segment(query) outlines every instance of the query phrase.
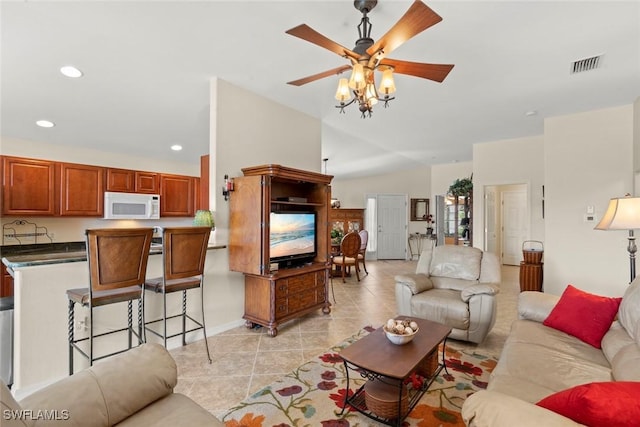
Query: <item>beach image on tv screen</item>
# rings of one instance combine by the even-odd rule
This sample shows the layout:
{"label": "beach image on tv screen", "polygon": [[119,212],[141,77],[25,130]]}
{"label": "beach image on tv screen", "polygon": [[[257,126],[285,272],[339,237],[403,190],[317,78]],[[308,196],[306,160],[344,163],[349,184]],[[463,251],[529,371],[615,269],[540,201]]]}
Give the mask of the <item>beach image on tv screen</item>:
{"label": "beach image on tv screen", "polygon": [[274,258],[292,256],[303,254],[310,254],[314,252],[315,224],[315,218],[313,214],[276,214],[272,213],[270,217],[270,256]]}

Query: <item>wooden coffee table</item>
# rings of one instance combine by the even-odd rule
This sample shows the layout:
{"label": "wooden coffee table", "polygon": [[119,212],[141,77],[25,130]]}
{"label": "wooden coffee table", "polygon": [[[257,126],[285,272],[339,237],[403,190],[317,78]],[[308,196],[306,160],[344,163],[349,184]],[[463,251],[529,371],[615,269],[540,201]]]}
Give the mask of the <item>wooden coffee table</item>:
{"label": "wooden coffee table", "polygon": [[[418,332],[412,341],[403,345],[396,345],[390,342],[381,327],[341,351],[340,355],[344,362],[347,381],[347,393],[341,415],[349,404],[368,417],[385,424],[400,426],[405,417],[409,414],[443,368],[447,371],[444,361],[444,347],[451,328],[442,324],[427,320],[398,315],[398,319],[408,319],[416,321],[419,327]],[[366,378],[371,381],[376,380],[387,381],[392,384],[398,384],[398,417],[392,419],[380,417],[366,408],[364,390],[366,383],[357,390],[352,396],[348,396],[349,384],[349,370],[357,371],[361,377]],[[404,381],[424,362],[436,352],[440,343],[443,343],[442,361],[431,375],[424,380],[421,387],[408,393],[408,409],[402,412],[402,400]]]}

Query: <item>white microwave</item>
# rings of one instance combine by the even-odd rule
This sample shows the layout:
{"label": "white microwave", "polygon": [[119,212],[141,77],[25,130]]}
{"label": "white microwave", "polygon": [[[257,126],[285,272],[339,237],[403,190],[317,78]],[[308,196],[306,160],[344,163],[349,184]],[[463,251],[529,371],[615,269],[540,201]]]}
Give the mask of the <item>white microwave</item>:
{"label": "white microwave", "polygon": [[104,192],[104,219],[160,219],[160,195],[154,194],[126,193],[114,192]]}

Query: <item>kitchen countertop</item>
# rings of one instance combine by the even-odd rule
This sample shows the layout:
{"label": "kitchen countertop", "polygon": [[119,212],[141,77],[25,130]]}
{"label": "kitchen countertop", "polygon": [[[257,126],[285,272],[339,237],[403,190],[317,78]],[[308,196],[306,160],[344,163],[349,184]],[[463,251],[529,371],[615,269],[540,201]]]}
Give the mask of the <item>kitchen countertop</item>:
{"label": "kitchen countertop", "polygon": [[[30,247],[16,246],[15,248],[4,246],[2,248],[2,263],[8,268],[9,274],[13,270],[17,268],[55,264],[86,261],[87,259],[85,246],[84,242],[70,242],[62,244],[51,244],[27,245]],[[162,254],[162,245],[157,241],[151,244],[150,255]],[[207,250],[222,249],[227,247],[226,243],[210,242]]]}

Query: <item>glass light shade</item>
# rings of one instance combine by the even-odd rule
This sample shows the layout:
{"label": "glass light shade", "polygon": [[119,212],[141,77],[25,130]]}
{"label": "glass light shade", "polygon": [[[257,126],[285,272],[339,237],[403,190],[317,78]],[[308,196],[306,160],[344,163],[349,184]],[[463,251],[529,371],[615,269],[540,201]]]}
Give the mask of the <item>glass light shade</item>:
{"label": "glass light shade", "polygon": [[396,90],[395,84],[393,76],[393,70],[389,68],[383,71],[380,85],[379,92],[385,95],[393,94]]}
{"label": "glass light shade", "polygon": [[356,90],[360,90],[364,89],[366,83],[364,69],[362,64],[354,64],[353,67],[351,76],[349,82],[349,88]]}
{"label": "glass light shade", "polygon": [[346,78],[340,78],[339,81],[338,87],[335,96],[336,100],[337,100],[342,103],[347,101],[351,98],[350,89],[348,83],[348,79]]}
{"label": "glass light shade", "polygon": [[640,228],[640,197],[625,197],[621,198],[612,198],[604,215],[600,221],[594,229],[601,230],[631,230]]}
{"label": "glass light shade", "polygon": [[215,225],[212,212],[208,210],[198,210],[195,215],[193,222],[193,226],[208,226],[214,229]]}
{"label": "glass light shade", "polygon": [[375,82],[371,82],[367,84],[365,91],[365,100],[370,104],[368,105],[373,105],[377,104],[378,100],[378,96],[375,87]]}

